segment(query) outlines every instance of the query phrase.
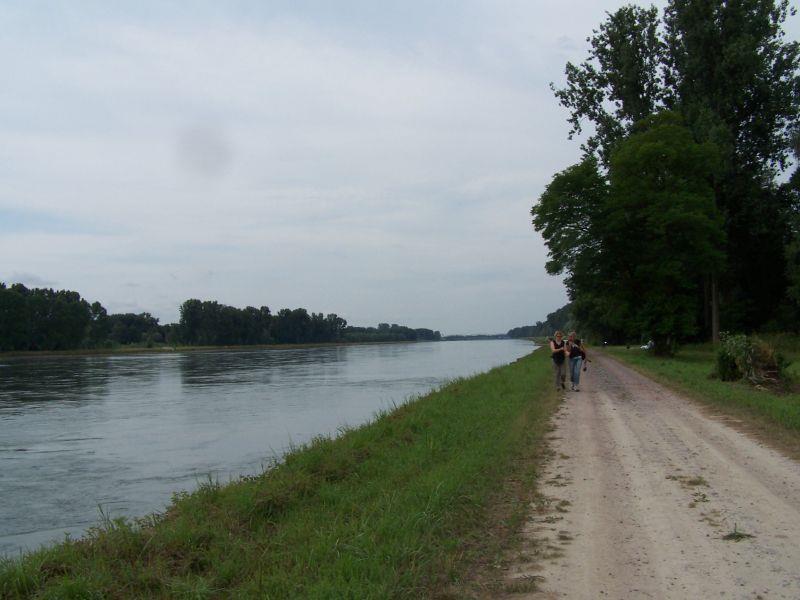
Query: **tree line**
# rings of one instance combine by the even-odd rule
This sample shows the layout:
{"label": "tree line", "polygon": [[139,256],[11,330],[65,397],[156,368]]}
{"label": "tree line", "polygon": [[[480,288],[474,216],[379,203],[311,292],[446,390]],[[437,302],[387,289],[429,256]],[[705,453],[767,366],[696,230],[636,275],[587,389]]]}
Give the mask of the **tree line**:
{"label": "tree line", "polygon": [[346,320],[335,314],[310,313],[304,308],[282,309],[273,315],[267,306],[239,308],[225,305],[215,301],[187,300],[180,307],[179,323],[160,324],[159,319],[146,312],[111,314],[98,302],[90,303],[74,291],[26,287],[19,283],[8,286],[0,281],[0,351],[22,351],[106,348],[122,345],[228,345],[282,344],[337,342],[436,341],[442,338],[438,331],[384,323],[374,327],[349,327]]}
{"label": "tree line", "polygon": [[546,317],[544,321],[538,321],[533,325],[517,327],[508,331],[507,335],[511,338],[520,338],[543,337],[551,336],[555,331],[560,330],[566,332],[572,329],[572,307],[570,303],[550,313]]}
{"label": "tree line", "polygon": [[[566,65],[566,86],[553,89],[560,104],[569,110],[570,138],[589,127],[581,161],[556,174],[532,209],[534,228],[541,233],[549,249],[548,273],[563,274],[578,326],[602,338],[622,342],[646,336],[655,340],[657,351],[669,353],[680,340],[717,338],[720,330],[799,329],[800,323],[800,177],[796,166],[800,159],[800,48],[796,41],[786,41],[782,25],[793,12],[786,0],[670,0],[663,12],[630,4],[608,15],[589,39],[589,55],[583,63]],[[793,154],[796,168],[789,173]]]}

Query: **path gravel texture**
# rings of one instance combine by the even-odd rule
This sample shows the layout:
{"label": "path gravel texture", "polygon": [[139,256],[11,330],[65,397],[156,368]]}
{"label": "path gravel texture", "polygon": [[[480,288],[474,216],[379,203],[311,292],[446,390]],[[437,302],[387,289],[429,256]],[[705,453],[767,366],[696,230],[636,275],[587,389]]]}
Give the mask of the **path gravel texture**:
{"label": "path gravel texture", "polygon": [[[550,437],[551,456],[541,477],[541,497],[534,503],[524,532],[526,549],[509,570],[505,588],[511,598],[629,599],[646,598],[705,599],[800,599],[800,465],[733,428],[729,419],[716,415],[609,358],[597,356],[591,364],[578,393],[567,391]],[[725,539],[735,531],[740,539]]]}

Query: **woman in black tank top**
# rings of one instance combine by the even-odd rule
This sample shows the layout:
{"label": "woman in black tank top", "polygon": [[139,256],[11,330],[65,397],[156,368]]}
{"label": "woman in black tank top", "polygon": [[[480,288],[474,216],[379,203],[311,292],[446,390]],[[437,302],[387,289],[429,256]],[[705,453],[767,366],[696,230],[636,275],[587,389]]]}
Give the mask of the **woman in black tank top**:
{"label": "woman in black tank top", "polygon": [[551,354],[555,378],[555,382],[556,390],[565,390],[566,370],[565,360],[566,358],[566,347],[563,339],[563,335],[561,331],[556,331],[553,338],[550,341]]}

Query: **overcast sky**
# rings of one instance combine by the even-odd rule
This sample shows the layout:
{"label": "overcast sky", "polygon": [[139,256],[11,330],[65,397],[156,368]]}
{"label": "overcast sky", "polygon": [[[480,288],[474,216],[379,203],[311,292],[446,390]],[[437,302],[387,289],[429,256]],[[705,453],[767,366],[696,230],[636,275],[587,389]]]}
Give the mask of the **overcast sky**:
{"label": "overcast sky", "polygon": [[586,37],[619,2],[590,0],[542,1],[446,1],[128,2],[25,2],[2,2],[0,9],[0,281],[77,290],[89,301],[99,300],[110,312],[149,311],[166,323],[177,320],[179,303],[188,298],[213,299],[236,306],[303,307],[315,312],[336,312],[353,324],[398,323],[456,333],[498,332],[540,320],[567,301],[562,283],[544,272],[546,249],[530,223],[529,209],[553,174],[579,159],[578,141],[567,141],[566,112],[558,106],[547,84],[563,82],[564,63],[585,57]]}

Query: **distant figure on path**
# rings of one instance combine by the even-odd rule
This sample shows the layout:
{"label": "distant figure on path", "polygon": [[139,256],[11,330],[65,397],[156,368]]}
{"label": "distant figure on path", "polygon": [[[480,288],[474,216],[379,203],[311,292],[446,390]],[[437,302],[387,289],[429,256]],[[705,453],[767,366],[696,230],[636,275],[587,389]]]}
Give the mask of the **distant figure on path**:
{"label": "distant figure on path", "polygon": [[569,335],[566,345],[569,353],[569,361],[571,385],[572,391],[579,391],[580,376],[582,363],[586,358],[586,354],[581,340],[576,337],[576,332],[572,331]]}
{"label": "distant figure on path", "polygon": [[561,331],[556,331],[553,338],[549,341],[552,354],[553,367],[555,376],[555,386],[557,391],[566,389],[565,383],[566,375],[565,371],[566,347],[563,339],[563,335]]}

